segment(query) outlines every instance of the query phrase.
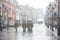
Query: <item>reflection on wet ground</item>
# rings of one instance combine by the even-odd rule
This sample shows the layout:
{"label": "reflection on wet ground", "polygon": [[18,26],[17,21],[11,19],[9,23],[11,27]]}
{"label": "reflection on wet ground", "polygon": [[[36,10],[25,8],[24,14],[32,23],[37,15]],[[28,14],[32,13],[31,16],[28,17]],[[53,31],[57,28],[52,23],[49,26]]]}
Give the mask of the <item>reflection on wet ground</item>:
{"label": "reflection on wet ground", "polygon": [[[23,32],[22,27],[20,27],[18,28],[17,37],[16,40],[57,40],[58,38],[56,30],[52,32],[51,30],[49,30],[45,25],[45,24],[34,24],[33,31],[32,32],[29,32],[26,30],[26,32]],[[11,35],[11,32],[14,34],[15,31],[14,31],[15,29],[13,29],[12,30],[10,29],[10,31],[9,31]],[[5,32],[3,31],[3,32],[0,32],[0,38],[1,38],[1,34],[6,34],[6,31]],[[8,32],[8,31],[7,31]],[[14,32],[13,32],[14,31]],[[5,36],[4,36],[5,37]],[[7,37],[7,36],[6,36]],[[5,38],[6,39],[6,38]]]}
{"label": "reflection on wet ground", "polygon": [[49,38],[51,40],[58,40],[58,38],[57,34],[55,34],[51,31],[47,29],[46,34]]}
{"label": "reflection on wet ground", "polygon": [[38,24],[40,25],[36,24],[35,24],[33,28],[33,32],[27,32],[29,31],[23,32],[22,33],[22,28],[21,27],[17,29],[19,30],[17,34],[18,35],[17,39],[20,40],[57,40],[58,38],[57,33],[56,35],[56,31],[54,35],[54,32],[53,32],[46,27],[45,24]]}
{"label": "reflection on wet ground", "polygon": [[22,33],[22,40],[32,40],[33,34],[31,33]]}

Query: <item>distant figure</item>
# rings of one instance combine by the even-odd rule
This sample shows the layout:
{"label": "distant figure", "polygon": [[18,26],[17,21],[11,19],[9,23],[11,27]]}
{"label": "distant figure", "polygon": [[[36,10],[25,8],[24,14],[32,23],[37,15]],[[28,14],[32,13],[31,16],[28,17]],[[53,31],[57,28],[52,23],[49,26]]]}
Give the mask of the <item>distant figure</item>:
{"label": "distant figure", "polygon": [[26,30],[26,28],[28,28],[28,32],[32,32],[33,24],[32,20],[28,20],[27,22],[23,20],[22,24],[23,32],[27,31]]}
{"label": "distant figure", "polygon": [[0,31],[2,31],[2,27],[0,27]]}

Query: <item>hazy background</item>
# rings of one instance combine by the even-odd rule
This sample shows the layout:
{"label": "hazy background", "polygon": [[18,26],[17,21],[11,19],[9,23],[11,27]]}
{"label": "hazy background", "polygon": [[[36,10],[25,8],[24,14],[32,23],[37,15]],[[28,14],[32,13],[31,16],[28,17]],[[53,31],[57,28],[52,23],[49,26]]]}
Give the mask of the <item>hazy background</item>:
{"label": "hazy background", "polygon": [[27,5],[27,4],[32,7],[35,8],[43,8],[43,10],[44,12],[46,8],[49,3],[55,1],[53,0],[17,0],[18,3],[22,5]]}

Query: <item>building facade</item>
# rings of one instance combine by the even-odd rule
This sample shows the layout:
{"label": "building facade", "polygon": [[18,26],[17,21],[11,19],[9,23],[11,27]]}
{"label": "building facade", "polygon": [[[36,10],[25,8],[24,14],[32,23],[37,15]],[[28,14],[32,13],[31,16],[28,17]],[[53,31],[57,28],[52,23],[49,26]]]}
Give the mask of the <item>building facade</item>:
{"label": "building facade", "polygon": [[16,22],[19,26],[20,25],[22,20],[21,19],[21,10],[19,4],[17,2],[16,7]]}
{"label": "building facade", "polygon": [[[15,27],[16,15],[16,0],[0,0],[0,40],[16,40],[15,37],[16,37],[15,34],[15,32],[16,34],[15,29],[14,28],[10,29],[12,30],[9,29],[9,30],[6,29],[7,27]],[[12,29],[14,29],[13,31]]]}
{"label": "building facade", "polygon": [[[54,27],[57,29],[57,33],[59,37],[60,35],[60,0],[55,0],[51,5],[50,3],[47,9],[47,14],[45,19],[45,23],[47,26],[48,28],[50,25],[52,32]],[[59,39],[59,38],[58,37],[58,39]]]}
{"label": "building facade", "polygon": [[0,18],[1,22],[0,20],[0,26],[5,27],[3,26],[7,27],[5,26],[11,27],[15,25],[16,17],[16,0],[0,0]]}
{"label": "building facade", "polygon": [[[51,17],[53,18],[54,17],[58,17],[58,6],[57,1],[53,1],[55,2],[51,2],[47,7],[46,12],[46,19],[49,21]],[[48,16],[48,17],[47,18],[47,16]]]}
{"label": "building facade", "polygon": [[54,18],[58,17],[58,8],[57,1],[53,1],[55,2],[52,2],[47,6],[45,18],[45,24],[48,26],[54,24],[55,24],[53,20],[54,20]]}

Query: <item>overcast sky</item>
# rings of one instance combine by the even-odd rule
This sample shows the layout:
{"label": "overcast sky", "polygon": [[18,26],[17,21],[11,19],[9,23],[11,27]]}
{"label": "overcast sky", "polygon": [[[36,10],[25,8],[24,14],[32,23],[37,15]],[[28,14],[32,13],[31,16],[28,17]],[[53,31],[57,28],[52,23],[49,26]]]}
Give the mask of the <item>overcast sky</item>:
{"label": "overcast sky", "polygon": [[18,3],[22,5],[27,5],[27,4],[32,7],[35,8],[43,8],[43,13],[47,12],[46,11],[46,8],[49,3],[55,1],[53,0],[17,0]]}
{"label": "overcast sky", "polygon": [[19,4],[25,5],[29,4],[28,5],[35,8],[44,8],[50,3],[48,2],[53,2],[55,0],[17,0]]}

